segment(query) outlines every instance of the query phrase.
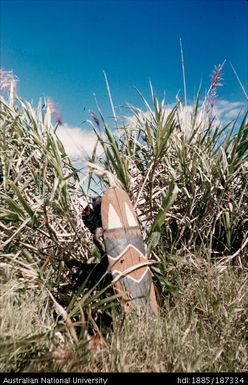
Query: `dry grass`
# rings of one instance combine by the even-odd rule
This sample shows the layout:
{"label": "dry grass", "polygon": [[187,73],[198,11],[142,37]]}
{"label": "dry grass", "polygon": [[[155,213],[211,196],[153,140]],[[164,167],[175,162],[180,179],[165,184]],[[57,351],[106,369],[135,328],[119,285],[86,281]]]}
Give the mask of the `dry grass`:
{"label": "dry grass", "polygon": [[248,367],[247,332],[248,321],[246,312],[248,307],[247,277],[241,273],[238,280],[236,275],[233,271],[229,270],[221,274],[213,267],[203,260],[196,266],[189,266],[188,261],[184,261],[183,266],[174,267],[170,273],[178,275],[176,281],[179,291],[177,295],[167,295],[161,311],[161,318],[157,321],[139,320],[133,316],[126,320],[118,333],[114,333],[109,339],[109,346],[91,358],[87,366],[79,370],[116,371],[122,372],[135,371],[163,371],[167,372],[180,371],[247,371]]}
{"label": "dry grass", "polygon": [[26,280],[11,276],[4,283],[1,279],[0,317],[0,336],[1,341],[0,360],[0,371],[22,370],[29,365],[30,360],[36,359],[48,351],[48,342],[55,323],[52,313],[52,309],[49,306],[47,296],[45,290],[39,290],[37,287],[28,285]]}
{"label": "dry grass", "polygon": [[[0,330],[3,341],[11,341],[17,345],[13,355],[2,356],[1,370],[15,369],[25,371],[30,370],[47,371],[93,371],[142,372],[207,371],[248,371],[247,328],[248,324],[247,313],[248,304],[247,277],[244,273],[237,274],[230,268],[221,273],[202,258],[196,263],[189,263],[188,259],[184,258],[179,261],[172,261],[168,267],[169,273],[167,278],[177,287],[175,295],[168,293],[164,296],[160,319],[156,321],[138,317],[134,313],[123,319],[115,317],[113,332],[106,335],[104,346],[94,352],[88,353],[86,340],[82,339],[77,345],[73,344],[67,331],[63,327],[58,334],[45,293],[38,291],[22,291],[16,280],[9,281],[3,285],[2,305],[6,310],[2,312]],[[18,349],[18,342],[31,337],[30,345]],[[35,341],[35,336],[39,335]]]}

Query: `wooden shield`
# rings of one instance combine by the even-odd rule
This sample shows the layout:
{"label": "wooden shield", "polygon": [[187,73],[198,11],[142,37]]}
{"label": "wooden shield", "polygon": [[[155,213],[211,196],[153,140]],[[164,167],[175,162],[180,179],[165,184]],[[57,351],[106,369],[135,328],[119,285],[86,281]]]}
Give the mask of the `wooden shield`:
{"label": "wooden shield", "polygon": [[147,308],[150,313],[157,316],[157,305],[151,272],[147,264],[148,261],[145,255],[145,249],[142,236],[132,204],[126,192],[116,186],[108,189],[102,197],[101,212],[104,242],[111,272],[113,277],[116,281],[114,285],[115,289],[122,294],[123,299],[130,299],[129,303],[133,307],[140,309]]}

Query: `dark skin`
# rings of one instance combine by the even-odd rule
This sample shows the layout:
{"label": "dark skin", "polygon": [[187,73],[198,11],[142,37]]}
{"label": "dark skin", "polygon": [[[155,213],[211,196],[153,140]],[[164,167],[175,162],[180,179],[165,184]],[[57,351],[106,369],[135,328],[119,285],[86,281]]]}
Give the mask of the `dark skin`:
{"label": "dark skin", "polygon": [[[106,275],[102,281],[102,278],[108,269],[108,259],[106,254],[102,236],[103,236],[102,222],[101,217],[101,197],[96,197],[98,198],[93,199],[92,206],[88,204],[82,213],[82,218],[85,225],[90,231],[93,235],[93,242],[98,249],[101,255],[101,259],[99,263],[85,265],[80,277],[79,281],[83,281],[86,277],[89,278],[89,285],[93,286],[100,281],[100,285],[102,288],[107,286],[111,284],[112,278],[110,273],[106,274]],[[103,324],[108,327],[110,327],[112,323],[112,318],[106,313],[100,315],[98,321],[99,325]]]}
{"label": "dark skin", "polygon": [[101,197],[98,197],[93,200],[92,204],[88,204],[82,212],[82,218],[85,225],[89,230],[93,236],[93,242],[100,252],[101,258],[100,262],[87,264],[88,263],[83,263],[74,259],[66,262],[67,267],[71,269],[71,271],[76,270],[73,274],[73,278],[72,280],[74,289],[80,286],[81,282],[87,281],[87,287],[89,288],[93,287],[96,283],[100,281],[102,286],[107,279],[107,285],[111,280],[109,273],[102,281],[101,279],[107,271],[108,267],[108,259],[106,254],[102,237],[101,205]]}
{"label": "dark skin", "polygon": [[102,228],[101,211],[101,198],[100,196],[94,199],[93,200],[92,207],[89,205],[83,210],[82,217],[83,220],[85,225],[90,231],[93,235],[93,243],[96,245],[100,252],[101,256],[101,262],[106,257],[104,243],[103,245],[102,236],[103,232]]}
{"label": "dark skin", "polygon": [[101,197],[99,196],[93,199],[92,206],[88,204],[82,213],[82,218],[86,227],[88,228],[93,235],[93,242],[100,252],[101,256],[101,261],[96,265],[95,269],[103,274],[107,271],[108,267],[108,259],[106,254],[102,236],[103,234],[101,215]]}
{"label": "dark skin", "polygon": [[74,288],[76,288],[83,282],[87,279],[87,286],[92,287],[97,283],[106,272],[108,268],[108,259],[106,255],[103,241],[102,236],[102,230],[101,207],[101,197],[98,197],[93,200],[92,205],[88,204],[85,208],[82,213],[82,218],[85,225],[90,231],[93,236],[93,242],[100,252],[101,258],[100,262],[87,264],[75,260],[67,261],[66,264],[70,269],[76,268],[76,272],[72,274],[74,275],[72,280]]}
{"label": "dark skin", "polygon": [[[85,225],[93,235],[93,242],[99,250],[101,257],[100,263],[83,263],[74,259],[66,262],[67,267],[71,270],[71,281],[70,285],[64,286],[60,292],[67,293],[69,288],[75,293],[81,285],[84,285],[84,290],[89,290],[96,287],[100,290],[110,285],[112,280],[111,273],[107,273],[108,267],[108,259],[106,255],[102,238],[101,204],[101,197],[98,197],[93,200],[92,205],[90,204],[86,206],[82,213],[82,218]],[[101,325],[108,327],[112,324],[112,318],[105,312],[102,314],[98,314],[96,322],[100,328]],[[94,331],[90,326],[88,330],[90,335],[94,334]]]}

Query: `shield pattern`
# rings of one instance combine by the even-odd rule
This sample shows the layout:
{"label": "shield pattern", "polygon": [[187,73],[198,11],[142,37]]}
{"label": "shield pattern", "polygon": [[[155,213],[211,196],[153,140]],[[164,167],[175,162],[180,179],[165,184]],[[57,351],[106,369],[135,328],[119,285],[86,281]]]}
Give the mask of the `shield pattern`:
{"label": "shield pattern", "polygon": [[126,307],[133,307],[137,309],[147,308],[150,313],[157,317],[157,305],[151,272],[147,263],[144,243],[135,212],[131,202],[126,192],[117,187],[110,187],[102,197],[101,212],[104,242],[110,269],[115,282],[114,287],[126,301]]}

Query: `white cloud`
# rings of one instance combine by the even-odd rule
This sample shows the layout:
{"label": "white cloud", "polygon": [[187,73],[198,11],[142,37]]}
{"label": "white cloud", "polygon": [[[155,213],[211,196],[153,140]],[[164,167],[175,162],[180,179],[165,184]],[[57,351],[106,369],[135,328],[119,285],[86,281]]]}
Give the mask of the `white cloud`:
{"label": "white cloud", "polygon": [[[63,144],[67,153],[70,157],[73,163],[84,163],[91,156],[97,141],[96,135],[93,130],[88,130],[77,127],[73,127],[66,124],[62,126],[58,126],[57,133]],[[236,101],[230,101],[222,99],[217,101],[214,110],[213,114],[215,117],[215,125],[221,124],[222,126],[237,118],[241,111],[241,118],[247,108],[247,103]],[[186,108],[180,103],[177,118],[185,130],[185,133],[188,134],[191,126],[191,115],[193,111],[193,106],[189,104]],[[202,125],[202,129],[208,121],[207,112],[203,105],[201,105],[198,111],[197,120],[197,124]],[[152,120],[151,112],[147,111],[145,112],[140,110],[139,119],[139,123],[141,124],[145,123],[145,120]],[[175,105],[169,104],[164,106],[164,121],[166,119],[174,106]],[[128,125],[133,126],[137,125],[137,116],[131,116],[126,118]],[[101,145],[98,143],[97,150],[97,156],[101,155],[103,151]]]}
{"label": "white cloud", "polygon": [[224,124],[236,119],[240,113],[242,117],[248,106],[247,107],[247,103],[236,101],[219,100],[216,105],[217,113],[218,116],[220,120]]}
{"label": "white cloud", "polygon": [[[64,126],[59,126],[56,132],[63,144],[67,153],[73,162],[77,162],[86,161],[92,153],[97,141],[96,134],[92,131],[86,130],[79,127],[72,127],[67,124],[62,125]],[[100,155],[102,151],[101,145],[98,143],[97,150],[97,154]]]}
{"label": "white cloud", "polygon": [[[88,183],[88,179],[89,175],[88,170],[86,163],[91,156],[97,141],[97,137],[93,130],[92,131],[76,127],[69,126],[67,123],[58,127],[56,132],[63,144],[67,154],[70,158],[74,166],[78,171],[78,175],[80,180],[80,184],[86,192],[87,191]],[[96,154],[99,156],[103,153],[102,146],[98,143]],[[99,186],[92,180],[92,185],[95,191],[99,191],[100,193]]]}
{"label": "white cloud", "polygon": [[[217,100],[212,112],[212,117],[214,117],[214,127],[219,125],[224,126],[228,123],[238,118],[240,113],[241,118],[248,107],[247,103],[236,101],[230,101],[222,99],[223,100]],[[176,117],[179,123],[181,128],[183,128],[186,135],[190,134],[191,126],[191,119],[194,105],[190,104],[185,107],[181,102],[177,111]],[[138,116],[131,116],[127,118],[127,122],[131,127],[144,124],[148,120],[152,121],[152,115],[150,111],[144,111],[144,112],[140,110]],[[209,114],[206,107],[205,103],[201,102],[200,107],[199,105],[196,121],[196,125],[203,129],[207,127],[209,122]],[[175,105],[170,104],[165,106],[164,107],[164,120],[166,120],[168,116],[172,109]]]}

